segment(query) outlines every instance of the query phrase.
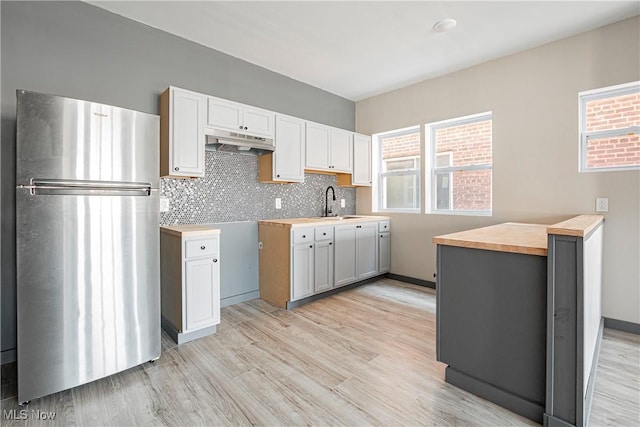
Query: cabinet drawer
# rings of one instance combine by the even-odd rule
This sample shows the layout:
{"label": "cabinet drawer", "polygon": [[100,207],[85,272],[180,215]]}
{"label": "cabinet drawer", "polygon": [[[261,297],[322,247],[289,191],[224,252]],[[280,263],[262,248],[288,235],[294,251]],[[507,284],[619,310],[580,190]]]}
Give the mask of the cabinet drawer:
{"label": "cabinet drawer", "polygon": [[293,229],[293,244],[308,242],[312,242],[314,237],[314,228],[301,228],[299,229]]}
{"label": "cabinet drawer", "polygon": [[333,226],[322,226],[320,227],[316,227],[314,231],[315,233],[315,241],[332,240],[333,238]]}
{"label": "cabinet drawer", "polygon": [[389,232],[390,230],[390,221],[380,221],[378,224],[379,228],[379,232]]}
{"label": "cabinet drawer", "polygon": [[209,256],[217,255],[217,240],[219,239],[215,238],[206,238],[189,240],[185,242],[185,258],[191,258]]}

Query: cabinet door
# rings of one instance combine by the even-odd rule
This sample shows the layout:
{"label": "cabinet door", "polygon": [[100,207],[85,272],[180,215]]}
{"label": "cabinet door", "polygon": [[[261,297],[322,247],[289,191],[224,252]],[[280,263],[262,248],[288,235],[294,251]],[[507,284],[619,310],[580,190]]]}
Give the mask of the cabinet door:
{"label": "cabinet door", "polygon": [[382,274],[390,271],[390,237],[389,233],[379,233],[379,242],[378,249],[379,253],[378,262],[378,273]]}
{"label": "cabinet door", "polygon": [[330,136],[330,156],[329,167],[332,171],[348,173],[352,173],[353,165],[352,157],[353,155],[353,133],[337,129],[331,129]]}
{"label": "cabinet door", "polygon": [[273,181],[300,182],[304,182],[304,164],[305,142],[305,122],[302,120],[280,115],[276,118],[275,150],[273,157]]}
{"label": "cabinet door", "polygon": [[275,114],[269,111],[257,108],[245,106],[243,112],[243,120],[244,130],[247,133],[273,138],[274,132]]}
{"label": "cabinet door", "polygon": [[378,271],[378,261],[377,263],[378,253],[377,247],[378,239],[378,223],[366,223],[356,226],[357,246],[357,279],[360,280],[377,275]]}
{"label": "cabinet door", "polygon": [[352,184],[360,186],[371,186],[372,177],[371,176],[371,137],[366,135],[355,134],[353,144],[353,165]]}
{"label": "cabinet door", "polygon": [[208,98],[207,121],[207,125],[210,127],[219,128],[236,131],[245,130],[242,121],[242,112],[243,114],[242,104],[235,103],[217,98],[210,97]]}
{"label": "cabinet door", "polygon": [[176,176],[205,177],[205,153],[204,148],[205,140],[203,124],[206,105],[206,96],[188,91],[172,88],[170,93],[171,97],[170,132],[171,136],[170,143],[170,175]]}
{"label": "cabinet door", "polygon": [[315,244],[314,269],[314,290],[316,293],[328,290],[333,287],[333,242],[329,241],[323,241]]}
{"label": "cabinet door", "polygon": [[326,126],[310,122],[306,122],[306,142],[305,167],[311,169],[329,170],[329,155],[330,129]]}
{"label": "cabinet door", "polygon": [[356,258],[356,225],[346,225],[344,226],[336,226],[334,229],[334,282],[336,287],[351,283],[357,281]]}
{"label": "cabinet door", "polygon": [[314,291],[313,281],[314,279],[314,248],[313,244],[309,243],[302,244],[293,246],[292,267],[293,270],[292,275],[293,280],[292,287],[292,301],[312,295]]}
{"label": "cabinet door", "polygon": [[219,306],[220,302],[219,291],[219,263],[211,258],[202,258],[198,259],[185,261],[185,301],[186,331],[190,331],[219,323]]}

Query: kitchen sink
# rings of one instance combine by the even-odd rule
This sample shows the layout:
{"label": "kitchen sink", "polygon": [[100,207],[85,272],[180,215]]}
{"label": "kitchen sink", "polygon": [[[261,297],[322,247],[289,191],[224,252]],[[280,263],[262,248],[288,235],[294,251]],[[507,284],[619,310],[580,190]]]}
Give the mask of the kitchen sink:
{"label": "kitchen sink", "polygon": [[336,216],[322,217],[318,217],[319,220],[336,220],[336,221],[352,219],[360,219],[361,217],[362,216],[352,215],[347,215],[343,216]]}

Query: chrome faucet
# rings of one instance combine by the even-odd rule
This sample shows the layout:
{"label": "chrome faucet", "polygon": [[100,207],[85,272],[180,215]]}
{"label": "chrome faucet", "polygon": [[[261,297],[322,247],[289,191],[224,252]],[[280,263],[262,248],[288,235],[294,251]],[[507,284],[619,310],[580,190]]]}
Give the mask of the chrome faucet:
{"label": "chrome faucet", "polygon": [[333,187],[332,186],[328,186],[325,192],[325,217],[328,217],[331,212],[332,214],[332,210],[333,209],[329,208],[328,197],[329,190],[331,190],[332,194],[332,201],[336,201],[335,191]]}

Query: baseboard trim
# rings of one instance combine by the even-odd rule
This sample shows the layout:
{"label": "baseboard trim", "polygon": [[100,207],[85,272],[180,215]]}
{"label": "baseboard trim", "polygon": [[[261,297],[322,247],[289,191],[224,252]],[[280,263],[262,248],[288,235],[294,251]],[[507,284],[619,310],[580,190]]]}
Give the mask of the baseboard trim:
{"label": "baseboard trim", "polygon": [[360,286],[376,281],[382,278],[387,277],[387,274],[377,276],[373,277],[357,282],[346,285],[327,291],[298,300],[294,301],[287,301],[286,305],[286,309],[289,310],[303,305],[308,303],[328,297],[347,290],[353,289]]}
{"label": "baseboard trim", "polygon": [[626,332],[638,335],[640,335],[640,324],[609,318],[604,317],[604,327],[614,329],[619,331]]}
{"label": "baseboard trim", "polygon": [[431,281],[415,278],[407,276],[390,273],[387,273],[386,277],[390,279],[396,280],[416,285],[426,287],[433,289],[436,289],[436,283]]}
{"label": "baseboard trim", "polygon": [[259,290],[246,293],[225,298],[220,300],[221,308],[255,299],[260,298]]}
{"label": "baseboard trim", "polygon": [[190,341],[210,335],[216,333],[217,329],[217,325],[206,327],[192,332],[186,333],[179,332],[171,323],[170,321],[163,316],[161,316],[161,326],[170,337],[179,345],[183,344]]}
{"label": "baseboard trim", "polygon": [[17,361],[17,353],[16,349],[9,349],[11,350],[6,350],[1,352],[0,355],[0,365],[2,365],[12,363]]}
{"label": "baseboard trim", "polygon": [[539,423],[543,422],[544,409],[543,405],[537,404],[484,382],[452,368],[448,366],[445,371],[445,380],[446,382],[492,402],[522,416]]}

